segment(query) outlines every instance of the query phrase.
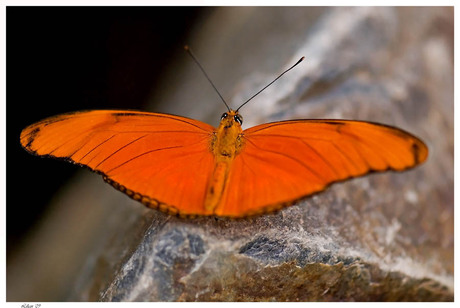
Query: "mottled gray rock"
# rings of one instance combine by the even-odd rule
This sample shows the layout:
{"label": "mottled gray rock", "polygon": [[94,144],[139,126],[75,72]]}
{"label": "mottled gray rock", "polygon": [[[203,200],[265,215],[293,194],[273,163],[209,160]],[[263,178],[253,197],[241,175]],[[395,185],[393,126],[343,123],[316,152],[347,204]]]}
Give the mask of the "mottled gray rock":
{"label": "mottled gray rock", "polygon": [[[453,8],[367,8],[221,8],[211,12],[190,36],[192,47],[226,98],[233,91],[231,106],[236,106],[276,76],[278,72],[305,55],[307,60],[242,109],[246,127],[262,122],[294,118],[338,118],[366,120],[398,126],[418,136],[426,142],[430,151],[428,161],[416,169],[401,173],[374,174],[334,185],[327,190],[274,214],[239,220],[212,218],[181,219],[147,209],[109,189],[102,192],[109,202],[91,205],[102,207],[96,235],[78,255],[86,262],[78,267],[79,274],[67,284],[72,290],[60,291],[67,300],[106,301],[453,301],[453,249]],[[161,110],[196,118],[216,124],[223,107],[206,84],[194,64],[179,61],[169,76],[165,76],[165,90],[154,93],[151,100],[166,102]],[[90,180],[89,186],[101,179]]]}

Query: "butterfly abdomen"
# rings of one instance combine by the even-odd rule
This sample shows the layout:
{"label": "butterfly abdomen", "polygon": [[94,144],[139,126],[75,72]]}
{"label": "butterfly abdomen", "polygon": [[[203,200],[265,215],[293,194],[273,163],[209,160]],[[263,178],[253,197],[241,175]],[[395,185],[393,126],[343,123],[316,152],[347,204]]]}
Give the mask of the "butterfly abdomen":
{"label": "butterfly abdomen", "polygon": [[216,162],[212,175],[207,187],[204,207],[208,212],[212,213],[219,203],[227,181],[228,176],[228,172],[230,168],[231,163],[227,162]]}

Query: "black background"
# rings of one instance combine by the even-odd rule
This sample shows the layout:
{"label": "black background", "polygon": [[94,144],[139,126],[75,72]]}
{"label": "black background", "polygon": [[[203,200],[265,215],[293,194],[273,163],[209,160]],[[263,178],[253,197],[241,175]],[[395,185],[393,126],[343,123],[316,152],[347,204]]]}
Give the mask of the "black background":
{"label": "black background", "polygon": [[90,109],[142,109],[153,86],[170,63],[172,53],[182,49],[187,33],[195,22],[210,12],[213,8],[155,7],[7,7],[7,199],[7,251],[9,255],[16,249],[43,213],[53,194],[79,167],[57,161],[32,156],[21,148],[19,138],[21,130],[28,125],[49,116],[71,111]]}

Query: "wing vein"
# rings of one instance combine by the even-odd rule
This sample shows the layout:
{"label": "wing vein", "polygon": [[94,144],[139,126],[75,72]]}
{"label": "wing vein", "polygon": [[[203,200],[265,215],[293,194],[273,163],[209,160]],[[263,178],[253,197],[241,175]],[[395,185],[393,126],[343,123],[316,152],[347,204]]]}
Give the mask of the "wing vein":
{"label": "wing vein", "polygon": [[333,167],[328,160],[327,160],[313,147],[305,141],[303,140],[301,140],[303,144],[304,144],[322,160],[333,172],[339,179],[340,177],[340,176],[336,168]]}
{"label": "wing vein", "polygon": [[[361,154],[360,150],[356,147],[356,143],[354,142],[350,142],[351,145],[355,150],[358,155],[367,167],[367,170],[373,170],[373,169],[365,157]],[[346,156],[353,165],[358,166],[354,163],[353,159],[349,158],[349,157],[347,154]],[[337,149],[341,149],[337,146],[336,147]],[[347,152],[341,152],[345,154]],[[359,168],[356,169],[359,170]]]}
{"label": "wing vein", "polygon": [[[255,188],[256,187],[255,182],[255,178],[257,177],[257,173],[251,168],[250,164],[248,164],[244,158],[244,156],[241,156],[242,164],[246,166],[246,169],[244,170],[249,170],[255,176],[251,177],[251,183],[252,185],[250,190],[248,191],[253,191]],[[249,204],[254,204],[255,202],[255,194],[249,194],[248,198],[249,197],[253,197],[251,199],[251,203]],[[247,180],[247,177],[246,178]]]}
{"label": "wing vein", "polygon": [[281,134],[261,134],[253,135],[251,131],[250,138],[263,137],[272,137],[291,138],[301,140],[307,139],[310,140],[316,140],[329,142],[333,141],[330,139],[319,138],[313,137],[309,137],[305,136],[301,137],[289,135]]}
{"label": "wing vein", "polygon": [[182,146],[173,146],[169,147],[161,148],[150,150],[135,156],[119,164],[111,169],[107,171],[107,173],[111,173],[114,170],[119,168],[130,162],[148,154],[159,151],[174,149],[184,147]]}
{"label": "wing vein", "polygon": [[[331,141],[332,144],[341,155],[347,160],[348,160],[349,163],[354,166],[356,170],[358,170],[360,169],[358,165],[356,164],[354,160],[350,158],[346,152],[342,151],[340,147],[339,146],[334,143],[336,142]],[[349,175],[350,174],[354,174],[348,167],[348,166],[344,165],[347,167]],[[370,168],[367,162],[368,161],[364,161],[365,164]],[[360,154],[361,159],[363,159],[363,158]]]}
{"label": "wing vein", "polygon": [[[128,163],[145,155],[155,152],[164,150],[168,150],[180,148],[183,148],[195,145],[203,141],[201,140],[194,143],[185,145],[171,146],[169,147],[159,148],[147,151],[129,159],[107,171],[107,173],[113,172],[113,170],[117,169]],[[196,152],[189,152],[189,155],[194,153]]]}
{"label": "wing vein", "polygon": [[105,131],[116,132],[117,134],[121,134],[140,133],[150,134],[167,133],[185,133],[205,135],[209,135],[209,133],[208,132],[202,133],[204,132],[189,131],[183,130],[161,130],[157,131],[141,130],[131,130],[119,131],[117,130],[107,129],[105,130],[99,130],[101,131]]}
{"label": "wing vein", "polygon": [[[64,143],[60,144],[55,148],[51,151],[49,151],[48,155],[53,155],[53,152],[57,151],[57,150],[66,145],[69,143],[73,142],[76,139],[82,136],[78,135],[76,135],[76,136],[70,139],[67,139]],[[67,157],[71,157],[69,156],[64,156]]]}
{"label": "wing vein", "polygon": [[106,157],[95,166],[95,170],[97,168],[106,161],[110,158],[114,156],[117,153],[131,145],[140,140],[146,137],[148,135],[144,135],[140,137],[139,137],[134,140],[131,141],[118,149],[112,153],[110,155]]}
{"label": "wing vein", "polygon": [[[282,152],[278,152],[273,150],[269,150],[258,147],[256,144],[249,139],[245,139],[249,142],[254,146],[260,150],[263,151],[271,153],[280,155],[290,159],[296,162],[300,165],[302,166],[316,177],[321,180],[322,183],[327,182],[324,178],[323,178],[315,171],[307,165],[301,161],[296,158],[291,156],[287,154]],[[254,157],[258,157],[251,154],[249,153],[251,152],[248,152],[244,154],[250,155]]]}
{"label": "wing vein", "polygon": [[[102,142],[97,145],[85,154],[80,160],[81,161],[88,155],[99,147],[103,145],[103,144],[107,142],[115,136],[116,135],[112,135],[112,136],[106,139]],[[81,147],[70,156],[72,156],[79,150],[83,147],[83,146]],[[91,160],[88,162],[89,163]]]}
{"label": "wing vein", "polygon": [[[114,115],[122,117],[134,117],[141,116],[154,117],[163,118],[176,121],[181,122],[199,129],[203,131],[208,132],[209,131],[191,122],[192,120],[193,119],[183,118],[183,119],[179,117],[170,115],[162,114],[151,113],[135,112],[130,112],[126,113],[126,112],[115,111],[110,115]],[[96,113],[94,116],[98,116]],[[135,124],[138,125],[139,123]]]}
{"label": "wing vein", "polygon": [[[380,157],[387,167],[391,168],[391,166],[392,166],[384,155],[382,155],[383,152],[387,152],[387,150],[381,147],[381,145],[372,141],[370,142],[372,146],[369,146],[363,139],[358,136],[354,135],[350,135],[353,139],[357,140],[359,145],[363,146],[367,148],[375,154],[376,156]],[[393,156],[393,158],[398,159],[400,163],[404,165],[401,161],[398,156]],[[376,148],[380,149],[380,151],[376,151],[378,150]]]}
{"label": "wing vein", "polygon": [[[97,148],[115,136],[116,135],[112,135],[112,136],[102,142],[94,147],[94,148],[87,152],[80,160],[80,161],[86,157],[89,154]],[[73,153],[68,156],[70,158],[83,148],[85,144],[82,145],[76,149]]]}
{"label": "wing vein", "polygon": [[183,120],[179,118],[168,116],[156,114],[155,116],[159,117],[168,118],[166,119],[171,119],[184,123],[188,125],[190,125],[206,132],[208,132],[207,130],[195,124],[190,122],[190,119],[184,120]]}

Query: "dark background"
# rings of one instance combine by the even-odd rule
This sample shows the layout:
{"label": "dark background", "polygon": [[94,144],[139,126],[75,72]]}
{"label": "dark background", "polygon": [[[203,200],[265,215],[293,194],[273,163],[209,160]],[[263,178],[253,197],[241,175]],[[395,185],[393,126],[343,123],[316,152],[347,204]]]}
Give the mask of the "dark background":
{"label": "dark background", "polygon": [[53,195],[79,167],[69,164],[32,156],[22,149],[19,142],[20,131],[26,126],[49,116],[71,111],[90,109],[143,109],[152,90],[172,59],[171,54],[183,51],[184,40],[193,23],[210,12],[213,8],[127,7],[77,7],[7,7],[7,217],[7,256],[12,253],[39,220]]}

